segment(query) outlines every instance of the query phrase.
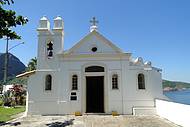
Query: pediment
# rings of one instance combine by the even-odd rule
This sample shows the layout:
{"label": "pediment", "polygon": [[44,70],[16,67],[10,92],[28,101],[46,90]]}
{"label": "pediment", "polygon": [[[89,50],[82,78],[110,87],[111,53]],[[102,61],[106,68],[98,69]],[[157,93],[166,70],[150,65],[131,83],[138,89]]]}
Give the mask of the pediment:
{"label": "pediment", "polygon": [[81,40],[69,50],[68,51],[67,53],[70,54],[113,54],[122,53],[121,49],[119,48],[107,39],[97,32],[95,31],[94,31],[90,33]]}

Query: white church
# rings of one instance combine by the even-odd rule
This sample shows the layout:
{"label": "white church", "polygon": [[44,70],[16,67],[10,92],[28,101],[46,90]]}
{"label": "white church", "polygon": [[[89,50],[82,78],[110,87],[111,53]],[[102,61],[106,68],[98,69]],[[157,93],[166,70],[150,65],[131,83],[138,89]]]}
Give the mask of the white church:
{"label": "white church", "polygon": [[151,113],[155,113],[155,98],[165,99],[162,88],[162,84],[161,69],[152,66],[151,62],[147,61],[145,63],[141,57],[134,59],[131,53],[125,53],[113,43],[98,32],[97,22],[94,17],[91,22],[90,32],[75,45],[68,50],[64,50],[64,23],[61,17],[55,17],[54,22],[53,29],[50,29],[50,22],[45,16],[40,19],[38,30],[38,45],[37,66],[37,70],[24,74],[25,76],[29,76],[28,81],[27,112],[28,115],[51,115],[72,114],[76,112],[79,112],[83,114],[88,113],[100,113],[111,114],[112,112],[116,112],[120,114]]}

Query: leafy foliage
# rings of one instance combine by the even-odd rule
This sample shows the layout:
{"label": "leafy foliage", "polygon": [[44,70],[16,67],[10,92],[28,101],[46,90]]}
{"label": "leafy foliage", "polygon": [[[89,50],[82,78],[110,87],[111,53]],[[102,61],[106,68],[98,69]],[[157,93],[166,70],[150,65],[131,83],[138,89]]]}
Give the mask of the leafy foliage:
{"label": "leafy foliage", "polygon": [[35,58],[37,57],[33,58],[30,60],[26,69],[26,71],[29,71],[36,70],[37,62],[37,58]]}
{"label": "leafy foliage", "polygon": [[12,98],[11,100],[11,95],[10,91],[8,91],[4,93],[2,97],[4,107],[5,106],[11,106],[11,102]]}
{"label": "leafy foliage", "polygon": [[[8,78],[6,84],[3,85],[7,85],[16,84],[23,85],[27,85],[27,78],[26,77],[24,78],[23,76],[23,78],[9,77]],[[4,80],[0,81],[0,85],[1,84],[5,83],[2,81]]]}
{"label": "leafy foliage", "polygon": [[5,92],[1,98],[2,98],[4,106],[15,107],[17,105],[25,105],[26,101],[26,88],[21,85],[13,85],[13,87],[9,89],[9,90]]}
{"label": "leafy foliage", "polygon": [[0,0],[0,39],[4,37],[5,36],[9,39],[13,40],[14,39],[21,39],[21,36],[20,36],[14,31],[9,28],[16,27],[18,25],[23,25],[27,23],[28,21],[28,19],[20,15],[17,16],[15,11],[11,10],[7,10],[3,9],[4,4],[5,5],[9,5],[14,3],[14,1],[12,0]]}
{"label": "leafy foliage", "polygon": [[26,101],[26,89],[21,85],[13,85],[13,86],[10,90],[10,91],[12,94],[12,102],[15,103],[10,105],[25,105]]}
{"label": "leafy foliage", "polygon": [[162,85],[163,83],[163,88],[169,87],[172,88],[179,88],[177,89],[186,88],[190,88],[190,83],[181,82],[173,81],[163,80]]}
{"label": "leafy foliage", "polygon": [[0,0],[0,4],[3,4],[1,5],[6,4],[10,5],[10,3],[14,3],[14,1],[12,0]]}

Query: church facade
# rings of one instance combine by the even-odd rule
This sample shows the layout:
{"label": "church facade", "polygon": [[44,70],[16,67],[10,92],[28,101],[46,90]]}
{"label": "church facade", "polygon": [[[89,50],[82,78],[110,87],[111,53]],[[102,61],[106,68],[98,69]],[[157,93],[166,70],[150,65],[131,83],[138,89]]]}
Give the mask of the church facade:
{"label": "church facade", "polygon": [[64,24],[62,18],[58,17],[54,19],[54,25],[52,31],[50,28],[50,23],[46,17],[41,17],[38,29],[38,47],[37,66],[37,70],[33,72],[33,74],[29,76],[28,81],[27,113],[29,115],[39,115],[62,114],[73,114],[74,112],[89,113],[104,113],[108,114],[114,111],[118,112],[120,114],[134,114],[135,111],[144,112],[149,111],[154,113],[155,103],[155,99],[158,98],[162,99],[165,98],[162,91],[162,85],[161,70],[151,65],[151,62],[144,62],[142,58],[140,57],[133,59],[131,53],[126,53],[124,52],[114,44],[99,33],[95,18],[93,18],[89,33],[70,49],[66,51],[64,49]]}

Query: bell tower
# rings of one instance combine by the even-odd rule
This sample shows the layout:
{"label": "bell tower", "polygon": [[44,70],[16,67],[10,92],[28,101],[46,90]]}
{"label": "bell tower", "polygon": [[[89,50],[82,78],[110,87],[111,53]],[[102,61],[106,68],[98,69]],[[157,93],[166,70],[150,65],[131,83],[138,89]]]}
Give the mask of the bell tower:
{"label": "bell tower", "polygon": [[48,69],[52,64],[56,65],[55,64],[57,58],[57,54],[63,51],[64,35],[63,28],[63,21],[61,17],[59,17],[59,16],[54,19],[54,25],[52,30],[51,31],[50,24],[50,23],[47,17],[43,16],[40,20],[39,23],[39,27],[37,28],[38,34],[38,50],[37,61],[38,59],[37,65],[37,69]]}
{"label": "bell tower", "polygon": [[43,16],[40,20],[39,23],[39,27],[37,28],[38,34],[38,46],[37,61],[38,59],[37,64],[37,69],[40,69],[43,64],[45,60],[47,55],[47,51],[46,48],[49,40],[50,41],[51,41],[51,37],[50,24],[49,19],[48,21],[47,17]]}
{"label": "bell tower", "polygon": [[59,53],[63,51],[64,47],[64,23],[61,17],[59,16],[55,18],[54,21],[54,26],[52,32],[53,30],[53,39],[55,44],[54,45],[54,51],[55,53]]}

